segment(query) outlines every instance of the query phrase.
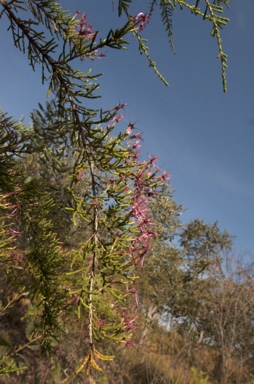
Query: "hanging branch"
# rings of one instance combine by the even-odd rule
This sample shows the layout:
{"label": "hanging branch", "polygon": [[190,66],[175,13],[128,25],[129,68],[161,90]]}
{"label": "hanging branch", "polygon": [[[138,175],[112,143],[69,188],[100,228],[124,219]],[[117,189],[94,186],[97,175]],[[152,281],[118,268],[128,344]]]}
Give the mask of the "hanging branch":
{"label": "hanging branch", "polygon": [[[130,13],[131,0],[118,0],[118,15],[126,14],[127,20],[121,29],[110,30],[105,38],[99,38],[98,32],[92,29],[85,14],[72,15],[62,10],[61,5],[52,1],[30,0],[26,1],[1,1],[2,8],[1,17],[5,14],[9,20],[15,46],[26,55],[33,70],[39,63],[42,68],[42,83],[49,82],[48,95],[51,91],[56,94],[57,100],[47,112],[53,120],[48,119],[41,108],[33,120],[34,127],[27,129],[27,134],[13,121],[1,115],[0,150],[1,183],[0,230],[0,244],[5,251],[2,256],[9,262],[3,264],[9,274],[12,266],[22,269],[22,274],[13,273],[13,290],[16,294],[17,285],[26,286],[32,310],[23,312],[28,324],[32,317],[32,335],[16,350],[19,354],[34,340],[40,340],[40,347],[50,352],[53,343],[63,331],[67,313],[83,317],[88,335],[88,351],[71,375],[66,374],[65,383],[84,371],[90,376],[92,369],[101,370],[96,360],[112,360],[114,356],[107,356],[97,350],[97,344],[104,339],[122,343],[122,348],[132,345],[132,333],[135,326],[127,322],[123,313],[123,305],[128,304],[130,308],[140,305],[135,282],[137,278],[134,268],[138,265],[143,266],[144,260],[151,247],[156,232],[148,205],[167,182],[169,175],[160,171],[155,156],[141,162],[140,157],[142,134],[135,131],[135,125],[130,122],[124,132],[114,135],[116,124],[123,120],[126,104],[120,104],[106,111],[89,109],[84,106],[84,100],[96,97],[95,92],[98,87],[96,76],[76,70],[70,65],[76,59],[86,60],[104,57],[97,51],[104,48],[125,49],[127,42],[126,35],[131,32],[138,40],[140,53],[145,54],[151,67],[163,82],[168,84],[149,55],[149,48],[141,34],[154,11],[156,2],[152,2],[149,14],[141,12],[132,17]],[[224,89],[225,83],[226,57],[222,51],[219,31],[228,20],[220,16],[221,5],[212,5],[206,0],[206,10],[202,13],[199,8],[189,5],[184,0],[160,1],[162,18],[172,44],[172,30],[171,17],[176,6],[185,7],[213,23],[213,34],[217,36],[223,68]],[[62,213],[56,212],[59,206],[72,215],[73,225],[68,215],[67,232],[70,227],[76,235],[67,251],[59,241],[60,231],[56,216]],[[29,162],[34,155],[38,167],[30,176]],[[14,372],[11,363],[6,360],[4,371]],[[41,24],[50,32],[50,39],[40,30]],[[31,12],[33,18],[22,19],[27,11]],[[21,254],[10,253],[17,249]],[[29,177],[25,174],[29,168]]]}

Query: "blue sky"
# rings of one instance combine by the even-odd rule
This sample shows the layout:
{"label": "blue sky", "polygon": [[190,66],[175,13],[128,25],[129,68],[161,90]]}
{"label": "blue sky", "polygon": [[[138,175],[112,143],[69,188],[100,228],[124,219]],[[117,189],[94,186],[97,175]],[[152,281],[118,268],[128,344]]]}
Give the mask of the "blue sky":
{"label": "blue sky", "polygon": [[[238,252],[254,254],[254,88],[254,0],[231,0],[231,9],[225,12],[231,21],[222,32],[223,49],[228,55],[228,68],[227,73],[228,91],[225,95],[222,91],[220,63],[217,57],[216,40],[210,36],[210,24],[184,11],[176,11],[174,21],[174,40],[176,55],[172,54],[158,13],[154,15],[143,35],[150,40],[150,53],[162,73],[170,83],[170,87],[165,87],[148,66],[145,58],[139,55],[136,42],[130,36],[130,44],[127,51],[116,51],[106,50],[106,58],[99,61],[78,63],[80,69],[86,71],[91,67],[95,73],[105,73],[100,79],[100,107],[111,108],[119,103],[126,102],[124,129],[128,122],[136,122],[136,127],[144,133],[143,153],[159,156],[159,165],[171,174],[171,185],[175,191],[175,198],[178,203],[184,205],[186,211],[182,217],[184,221],[199,218],[211,223],[218,219],[221,229],[226,229],[236,236],[235,245]],[[38,102],[44,103],[46,98],[46,86],[42,88],[40,70],[33,72],[25,57],[13,47],[11,34],[6,30],[6,20],[0,20],[0,43],[1,47],[0,64],[1,74],[0,107],[19,119],[23,113],[29,123],[29,112],[36,108]],[[73,11],[85,11],[92,26],[100,31],[101,36],[111,28],[120,25],[116,12],[112,11],[112,0],[92,0],[91,2],[63,0],[64,7]],[[135,1],[135,12],[146,11],[147,0]]]}

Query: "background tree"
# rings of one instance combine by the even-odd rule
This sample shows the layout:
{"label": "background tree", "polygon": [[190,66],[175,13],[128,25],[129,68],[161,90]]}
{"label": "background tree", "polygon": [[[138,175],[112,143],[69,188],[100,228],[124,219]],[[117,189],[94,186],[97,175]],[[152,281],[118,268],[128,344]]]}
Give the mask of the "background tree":
{"label": "background tree", "polygon": [[[244,266],[242,262],[234,256],[225,256],[230,253],[231,239],[228,233],[219,231],[217,224],[208,225],[196,220],[178,231],[179,241],[166,244],[158,235],[148,256],[138,283],[141,312],[136,312],[133,324],[137,327],[134,339],[137,347],[125,352],[118,357],[117,365],[123,367],[125,382],[150,383],[243,383],[252,383],[253,367],[253,284],[252,269]],[[200,249],[209,248],[209,255],[206,251],[203,256],[205,268],[200,273],[200,263],[197,269],[185,264],[191,245],[195,244],[197,255],[197,262],[200,262]],[[163,209],[162,214],[167,224],[172,211]],[[165,262],[171,262],[170,268],[164,268]],[[187,240],[186,249],[179,247]],[[153,252],[159,249],[160,253],[153,257]],[[171,251],[171,258],[167,258]],[[177,255],[174,260],[173,255]]]}

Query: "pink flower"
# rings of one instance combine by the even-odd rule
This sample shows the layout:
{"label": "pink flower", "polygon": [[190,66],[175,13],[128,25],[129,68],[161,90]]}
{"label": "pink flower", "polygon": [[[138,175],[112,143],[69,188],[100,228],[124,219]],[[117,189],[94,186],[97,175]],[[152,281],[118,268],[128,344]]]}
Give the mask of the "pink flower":
{"label": "pink flower", "polygon": [[18,261],[18,262],[22,262],[22,255],[21,255],[14,251],[12,255],[14,259]]}
{"label": "pink flower", "polygon": [[13,230],[12,228],[9,228],[9,232],[14,236],[21,236],[21,232]]}
{"label": "pink flower", "polygon": [[141,147],[140,142],[140,140],[136,140],[136,141],[133,145],[133,149],[139,149]]}
{"label": "pink flower", "polygon": [[166,172],[165,172],[160,176],[159,176],[158,180],[164,182],[168,180],[170,176],[170,174]]}
{"label": "pink flower", "polygon": [[144,30],[144,29],[149,21],[150,18],[148,14],[145,14],[141,12],[139,13],[133,18],[134,22],[138,22],[140,23],[139,26],[138,30],[140,31]]}
{"label": "pink flower", "polygon": [[146,215],[147,209],[146,204],[148,200],[144,198],[140,200],[135,202],[132,209],[132,212],[134,216],[140,216],[145,217]]}
{"label": "pink flower", "polygon": [[135,151],[134,150],[133,158],[134,162],[135,160],[136,162],[139,157],[141,151],[139,150]]}
{"label": "pink flower", "polygon": [[139,241],[144,245],[146,245],[148,241],[148,239],[149,241],[151,237],[155,236],[155,232],[149,231],[143,234],[143,235],[139,237]]}
{"label": "pink flower", "polygon": [[135,320],[138,318],[136,317],[130,320],[129,319],[124,317],[125,327],[132,331],[133,331],[136,329]]}
{"label": "pink flower", "polygon": [[145,15],[143,15],[145,14],[141,12],[137,14],[134,18],[135,21],[143,20],[141,19],[144,18]]}
{"label": "pink flower", "polygon": [[123,118],[124,120],[124,115],[122,114],[118,116],[114,116],[112,120],[113,121],[115,121],[117,123],[121,121]]}
{"label": "pink flower", "polygon": [[94,55],[86,55],[93,61],[96,59],[100,59],[106,57],[106,55],[107,54],[103,53],[98,54],[98,50],[94,50],[93,53],[94,51]]}
{"label": "pink flower", "polygon": [[152,156],[151,158],[150,156],[149,164],[151,164],[151,166],[155,166],[155,163],[158,157],[156,156]]}
{"label": "pink flower", "polygon": [[144,168],[140,170],[136,176],[137,179],[140,179],[143,175],[145,171],[145,168]]}
{"label": "pink flower", "polygon": [[[83,13],[81,18],[77,27],[79,31],[79,35],[83,36],[87,36],[90,39],[92,39],[95,35],[98,32],[92,32],[92,28],[87,22],[87,17],[85,13]],[[76,12],[75,16],[78,16],[79,14],[79,12]]]}
{"label": "pink flower", "polygon": [[126,133],[127,135],[131,134],[131,133],[134,128],[134,124],[130,123],[129,124],[127,128]]}
{"label": "pink flower", "polygon": [[141,136],[143,134],[139,132],[135,134],[134,134],[129,138],[132,139],[139,139],[143,140]]}
{"label": "pink flower", "polygon": [[130,339],[126,339],[124,342],[123,346],[120,348],[122,349],[128,345],[130,345],[134,347],[136,347],[135,343],[131,340]]}
{"label": "pink flower", "polygon": [[127,105],[127,103],[121,103],[123,104],[118,104],[120,105],[116,106],[110,110],[116,110],[117,111],[121,109],[124,109]]}
{"label": "pink flower", "polygon": [[97,323],[100,328],[104,326],[106,325],[104,324],[106,324],[104,320],[100,319],[97,321]]}
{"label": "pink flower", "polygon": [[85,172],[85,169],[83,169],[79,174],[77,177],[77,181],[80,181]]}
{"label": "pink flower", "polygon": [[100,59],[106,57],[106,54],[105,53],[101,53],[97,55],[97,58]]}

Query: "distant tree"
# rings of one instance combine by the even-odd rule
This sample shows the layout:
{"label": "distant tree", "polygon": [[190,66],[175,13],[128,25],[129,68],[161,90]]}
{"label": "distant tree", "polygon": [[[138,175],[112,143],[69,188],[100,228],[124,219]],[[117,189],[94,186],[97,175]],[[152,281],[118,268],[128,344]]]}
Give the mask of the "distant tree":
{"label": "distant tree", "polygon": [[[152,321],[154,317],[161,320],[169,314],[171,318],[175,320],[180,319],[182,323],[185,319],[189,322],[193,318],[194,323],[199,309],[198,302],[196,297],[199,291],[206,291],[206,287],[210,284],[205,277],[209,272],[210,268],[215,265],[221,266],[222,256],[222,251],[231,250],[232,240],[229,233],[220,231],[217,223],[210,225],[206,224],[199,220],[195,220],[184,226],[179,219],[182,208],[177,206],[171,196],[166,196],[161,193],[158,199],[152,204],[151,208],[156,224],[158,240],[154,241],[153,246],[147,257],[143,272],[139,280],[139,288],[141,300],[147,314],[148,322]],[[147,330],[145,328],[143,338]]]}
{"label": "distant tree", "polygon": [[[222,384],[229,383],[243,383],[251,379],[251,374],[253,374],[254,341],[253,313],[254,309],[254,297],[253,270],[245,268],[239,259],[233,256],[224,257],[223,264],[220,266],[216,265],[211,268],[208,279],[209,283],[206,299],[202,301],[199,318],[197,320],[197,328],[200,335],[202,331],[202,340],[200,337],[200,343],[206,348],[212,347],[217,353],[216,363],[213,370],[213,377],[217,382]],[[204,296],[201,292],[200,297]]]}
{"label": "distant tree", "polygon": [[160,194],[159,199],[152,204],[151,210],[154,214],[158,236],[154,241],[137,284],[142,311],[140,315],[136,315],[137,331],[134,340],[138,346],[138,350],[130,352],[129,367],[137,383],[163,383],[174,382],[189,383],[199,376],[200,382],[224,384],[241,383],[251,383],[253,375],[254,332],[253,321],[253,267],[244,267],[242,262],[231,254],[232,237],[226,232],[220,232],[217,223],[211,225],[195,220],[184,226],[179,220],[180,207],[177,207],[171,197]]}

